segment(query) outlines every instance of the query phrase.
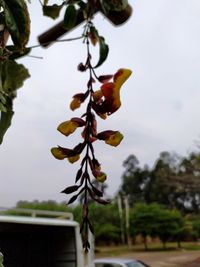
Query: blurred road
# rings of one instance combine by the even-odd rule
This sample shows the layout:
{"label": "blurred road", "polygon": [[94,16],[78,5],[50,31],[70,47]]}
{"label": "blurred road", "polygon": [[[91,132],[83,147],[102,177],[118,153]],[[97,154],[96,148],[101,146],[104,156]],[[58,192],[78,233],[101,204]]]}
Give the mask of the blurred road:
{"label": "blurred road", "polygon": [[159,252],[135,252],[123,255],[123,257],[126,257],[139,259],[145,262],[151,266],[152,267],[200,267],[200,251],[186,251],[182,250],[180,251]]}
{"label": "blurred road", "polygon": [[200,257],[198,257],[195,261],[189,262],[182,267],[200,267]]}

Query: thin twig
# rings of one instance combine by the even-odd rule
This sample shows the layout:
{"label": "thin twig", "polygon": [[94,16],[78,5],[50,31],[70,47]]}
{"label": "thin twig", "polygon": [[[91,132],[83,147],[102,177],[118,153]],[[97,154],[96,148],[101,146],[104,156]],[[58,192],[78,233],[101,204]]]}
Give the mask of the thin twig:
{"label": "thin twig", "polygon": [[29,57],[39,59],[43,59],[43,57],[31,55],[27,55],[27,57]]}
{"label": "thin twig", "polygon": [[54,43],[66,42],[71,41],[79,40],[83,38],[85,36],[78,36],[80,37],[70,38],[66,39],[56,40],[52,42],[52,41],[41,44],[28,47],[26,47],[30,49],[40,47],[44,45],[47,45],[51,43],[53,44]]}

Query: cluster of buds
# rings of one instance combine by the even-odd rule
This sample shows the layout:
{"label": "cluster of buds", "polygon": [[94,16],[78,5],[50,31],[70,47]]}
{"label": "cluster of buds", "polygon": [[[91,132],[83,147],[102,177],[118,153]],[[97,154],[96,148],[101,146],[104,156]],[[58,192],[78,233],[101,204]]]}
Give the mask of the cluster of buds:
{"label": "cluster of buds", "polygon": [[[121,105],[120,96],[120,90],[125,81],[128,79],[132,72],[128,69],[121,68],[113,75],[105,75],[97,76],[95,72],[95,68],[102,63],[102,55],[98,64],[94,67],[92,66],[91,61],[92,57],[89,51],[89,43],[96,44],[95,40],[99,39],[102,46],[101,50],[107,51],[107,46],[103,43],[104,39],[98,35],[98,33],[90,23],[88,23],[88,29],[86,32],[86,39],[88,55],[85,64],[81,63],[78,66],[78,70],[82,72],[89,70],[89,79],[87,83],[87,88],[86,92],[80,92],[74,95],[70,104],[70,109],[73,111],[77,110],[81,105],[87,101],[86,112],[79,117],[74,117],[60,124],[57,129],[61,133],[67,137],[75,132],[78,128],[82,128],[81,135],[82,141],[73,148],[67,148],[59,146],[51,149],[53,156],[57,159],[62,160],[67,159],[71,164],[80,160],[80,167],[77,172],[75,180],[75,184],[64,189],[61,193],[69,194],[73,193],[73,196],[69,199],[68,204],[70,204],[77,200],[80,195],[83,200],[83,208],[82,221],[80,229],[83,234],[83,246],[86,252],[89,248],[88,235],[89,228],[92,233],[94,232],[92,224],[89,217],[89,213],[88,204],[90,199],[101,204],[108,204],[107,200],[103,199],[103,193],[96,184],[102,183],[106,180],[107,176],[101,169],[101,165],[95,155],[94,146],[95,142],[99,141],[103,141],[107,144],[116,147],[121,143],[123,136],[118,130],[107,130],[98,133],[97,124],[97,115],[102,119],[105,119],[119,109]],[[93,88],[97,81],[100,85],[100,88],[96,92]]]}

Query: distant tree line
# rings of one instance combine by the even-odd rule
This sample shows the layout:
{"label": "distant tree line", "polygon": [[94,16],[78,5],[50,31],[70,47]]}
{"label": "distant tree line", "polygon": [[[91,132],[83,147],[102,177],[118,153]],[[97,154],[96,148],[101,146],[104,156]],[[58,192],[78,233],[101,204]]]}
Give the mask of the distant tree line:
{"label": "distant tree line", "polygon": [[[156,203],[148,204],[142,203],[138,203],[131,207],[130,208],[130,230],[129,234],[133,243],[135,239],[139,234],[141,236],[143,241],[145,250],[149,249],[147,241],[148,237],[159,238],[163,245],[163,248],[166,248],[166,244],[168,241],[177,242],[177,247],[181,248],[181,241],[196,240],[200,237],[200,216],[197,215],[187,216],[182,215],[177,209],[170,210]],[[119,215],[119,209],[116,201],[114,201],[109,205],[102,206],[92,203],[90,205],[90,215],[93,219],[94,223],[95,237],[95,241],[97,245],[122,244],[122,234],[126,235],[125,222],[125,212],[123,208],[123,230],[121,227],[121,219]],[[67,207],[65,203],[58,203],[54,201],[41,201],[43,202],[35,201],[31,202],[25,201],[19,201],[16,206],[18,208],[27,208],[32,209],[62,211],[72,212],[74,216],[74,219],[78,221],[81,217],[81,204],[71,207]],[[13,210],[9,213],[13,214]],[[15,211],[13,215],[17,215]]]}
{"label": "distant tree line", "polygon": [[125,195],[129,197],[131,207],[135,203],[141,202],[149,204],[150,203],[159,203],[170,209],[176,208],[182,213],[199,213],[200,209],[200,153],[192,153],[185,157],[181,157],[174,153],[162,152],[151,169],[146,164],[144,167],[140,167],[139,162],[135,155],[130,155],[123,163],[125,170],[122,176],[122,184],[119,191],[121,195]]}
{"label": "distant tree line", "polygon": [[[123,243],[129,236],[133,242],[138,235],[142,237],[145,249],[148,250],[148,237],[155,238],[159,238],[165,249],[167,241],[177,242],[177,246],[181,248],[181,241],[190,240],[197,240],[200,236],[200,154],[196,153],[192,153],[186,157],[181,157],[169,152],[162,152],[151,169],[147,165],[141,167],[138,160],[135,155],[130,155],[123,163],[125,170],[122,176],[122,182],[117,194],[110,205],[100,205],[93,203],[90,204],[90,211],[89,215],[92,219],[94,225],[96,244],[108,244],[112,243],[117,244]],[[46,201],[38,201],[36,200],[31,202],[27,201],[19,201],[15,207],[20,208],[37,209],[44,210],[65,211],[73,213],[75,220],[80,221],[82,214],[80,203],[74,206],[68,206],[64,203],[58,203],[52,200]],[[120,208],[118,200],[125,197],[128,199],[129,204],[128,217],[129,229],[126,228],[126,209],[122,200]],[[98,188],[98,183],[94,185]],[[106,190],[106,185],[103,189]]]}

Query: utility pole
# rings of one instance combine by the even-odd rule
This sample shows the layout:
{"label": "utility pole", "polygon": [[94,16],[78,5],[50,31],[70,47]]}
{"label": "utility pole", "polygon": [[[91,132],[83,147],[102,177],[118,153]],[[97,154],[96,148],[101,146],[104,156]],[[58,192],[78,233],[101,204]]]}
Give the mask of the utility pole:
{"label": "utility pole", "polygon": [[129,217],[130,211],[128,197],[129,196],[125,196],[124,199],[125,208],[125,212],[126,228],[126,239],[128,247],[130,248],[131,246],[130,229],[130,221],[129,223],[130,215]]}
{"label": "utility pole", "polygon": [[122,244],[125,244],[125,240],[124,225],[123,215],[122,204],[122,198],[119,194],[117,198],[118,205],[119,215],[120,220],[120,224],[121,240]]}

